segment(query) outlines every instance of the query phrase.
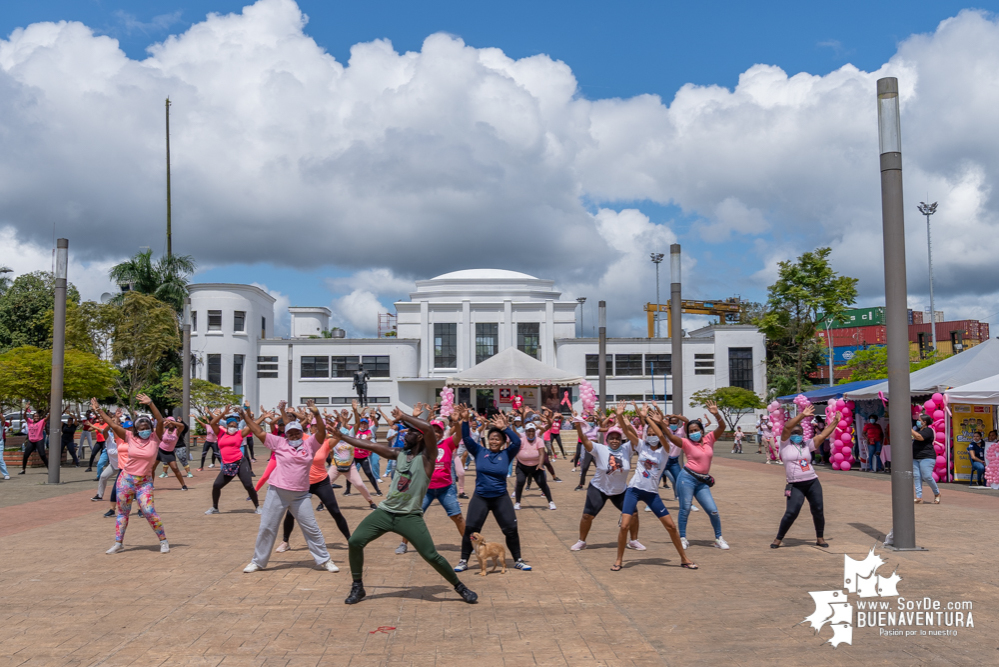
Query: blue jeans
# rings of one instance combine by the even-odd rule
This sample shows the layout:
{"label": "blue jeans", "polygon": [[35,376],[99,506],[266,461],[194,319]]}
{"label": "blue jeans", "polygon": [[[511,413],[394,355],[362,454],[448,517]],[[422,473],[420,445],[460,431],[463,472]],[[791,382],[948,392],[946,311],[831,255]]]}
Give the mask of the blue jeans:
{"label": "blue jeans", "polygon": [[457,496],[456,485],[452,484],[447,486],[433,489],[428,489],[424,498],[421,510],[425,513],[434,499],[438,500],[444,508],[449,517],[460,515],[462,512]]}
{"label": "blue jeans", "polygon": [[975,480],[976,472],[978,473],[979,481],[980,485],[984,486],[985,484],[984,474],[986,465],[983,462],[971,461],[972,470],[970,483],[973,485]]}
{"label": "blue jeans", "polygon": [[708,515],[717,538],[722,537],[720,517],[708,484],[699,481],[685,471],[681,469],[675,485],[677,490],[680,506],[678,527],[680,536],[685,538],[687,520],[691,510],[692,502],[695,497],[701,507]]}
{"label": "blue jeans", "polygon": [[109,457],[106,446],[101,452],[100,456],[98,460],[97,473],[98,480],[105,466],[109,465]]}
{"label": "blue jeans", "polygon": [[935,459],[928,458],[926,459],[915,459],[913,462],[913,468],[915,492],[917,498],[922,498],[922,481],[927,481],[934,495],[939,495],[939,490],[937,484],[933,479],[932,474],[936,463]]}
{"label": "blue jeans", "polygon": [[9,476],[9,473],[5,463],[3,454],[4,454],[5,441],[0,440],[0,476]]}
{"label": "blue jeans", "polygon": [[673,485],[674,494],[674,498],[678,499],[677,488],[677,480],[682,469],[679,462],[679,456],[677,457],[668,457],[666,465],[664,469],[664,473],[670,480]]}
{"label": "blue jeans", "polygon": [[385,473],[386,477],[391,478],[396,468],[397,459],[389,459],[387,464]]}
{"label": "blue jeans", "polygon": [[380,465],[380,459],[378,455],[374,453],[370,453],[369,460],[372,472],[377,480],[381,478]]}
{"label": "blue jeans", "polygon": [[884,469],[883,462],[881,461],[880,456],[883,444],[879,443],[875,445],[868,444],[868,470],[876,471],[879,469]]}

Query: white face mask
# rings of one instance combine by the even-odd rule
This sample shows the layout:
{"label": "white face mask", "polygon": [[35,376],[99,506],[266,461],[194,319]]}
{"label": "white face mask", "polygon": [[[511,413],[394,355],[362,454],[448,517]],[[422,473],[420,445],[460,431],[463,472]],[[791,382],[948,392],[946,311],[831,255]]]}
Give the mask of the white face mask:
{"label": "white face mask", "polygon": [[290,444],[293,448],[297,449],[301,447],[303,443],[303,439],[298,439],[296,440],[288,440],[289,446]]}
{"label": "white face mask", "polygon": [[227,433],[231,435],[235,434],[239,431],[238,427],[234,426],[231,426],[227,427]]}

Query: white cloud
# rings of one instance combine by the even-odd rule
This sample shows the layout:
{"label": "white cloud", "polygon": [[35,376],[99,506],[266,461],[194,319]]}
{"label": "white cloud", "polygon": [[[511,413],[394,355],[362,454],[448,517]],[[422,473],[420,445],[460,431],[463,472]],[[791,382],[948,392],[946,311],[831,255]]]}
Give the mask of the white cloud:
{"label": "white cloud", "polygon": [[355,290],[333,301],[332,308],[335,323],[353,334],[368,337],[376,337],[378,328],[378,315],[382,313],[394,312],[394,308],[387,308],[381,304],[375,294],[367,290],[360,289]]}
{"label": "white cloud", "polygon": [[398,298],[402,298],[409,294],[414,289],[413,280],[396,276],[391,269],[384,268],[361,270],[347,277],[339,278],[331,278],[326,281],[328,288],[337,293],[358,290],[362,290],[377,294],[385,294]]}
{"label": "white cloud", "polygon": [[264,284],[253,282],[250,284],[266,292],[277,300],[274,305],[274,335],[280,337],[290,335],[290,319],[289,308],[291,304],[289,296],[277,290],[270,289]]}
{"label": "white cloud", "polygon": [[[54,266],[53,243],[51,242],[46,246],[21,240],[13,226],[8,225],[0,227],[0,247],[3,251],[0,255],[0,263],[13,271],[7,275],[12,281],[19,275],[37,271],[51,272]],[[98,300],[104,292],[117,292],[117,287],[112,284],[108,278],[108,272],[113,263],[106,261],[84,261],[89,253],[77,251],[71,241],[67,275],[69,282],[77,288],[83,300]]]}

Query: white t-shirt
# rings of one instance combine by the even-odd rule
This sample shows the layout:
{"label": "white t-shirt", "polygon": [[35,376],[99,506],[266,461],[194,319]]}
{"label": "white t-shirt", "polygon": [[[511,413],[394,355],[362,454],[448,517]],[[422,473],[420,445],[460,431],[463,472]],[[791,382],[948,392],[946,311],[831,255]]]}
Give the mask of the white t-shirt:
{"label": "white t-shirt", "polygon": [[660,482],[667,459],[667,450],[663,447],[653,450],[644,440],[640,440],[637,447],[638,459],[635,471],[628,486],[642,490],[657,493]]}
{"label": "white t-shirt", "polygon": [[612,450],[607,444],[593,443],[592,455],[597,469],[591,483],[604,494],[613,496],[624,492],[628,484],[628,474],[632,452],[631,442],[626,441],[616,450]]}

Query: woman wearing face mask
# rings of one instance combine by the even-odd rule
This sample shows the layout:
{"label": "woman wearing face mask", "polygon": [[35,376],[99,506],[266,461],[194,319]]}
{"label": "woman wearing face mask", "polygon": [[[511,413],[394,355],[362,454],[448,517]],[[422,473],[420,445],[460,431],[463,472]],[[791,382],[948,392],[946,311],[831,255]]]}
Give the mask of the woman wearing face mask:
{"label": "woman wearing face mask", "polygon": [[[215,413],[210,413],[208,417],[204,418],[192,414],[191,416],[200,424],[205,428],[206,432],[201,459],[201,466],[196,470],[200,472],[204,470],[206,457],[209,452],[211,452],[211,458],[209,468],[214,467],[216,459],[220,457],[218,449],[216,431],[211,425],[211,417]],[[216,411],[220,417],[222,411]]]}
{"label": "woman wearing face mask", "polygon": [[870,415],[866,423],[863,428],[863,433],[867,441],[867,470],[873,472],[877,472],[884,469],[881,459],[881,451],[884,438],[884,434],[876,415]]}
{"label": "woman wearing face mask", "polygon": [[623,557],[631,524],[636,518],[636,512],[639,501],[649,506],[667,531],[681,559],[681,567],[687,569],[698,569],[697,565],[690,560],[685,552],[686,545],[682,543],[680,535],[658,493],[658,486],[665,467],[667,456],[661,440],[663,436],[662,430],[644,407],[640,412],[643,418],[648,420],[650,436],[647,440],[639,440],[631,425],[623,417],[623,403],[617,409],[617,427],[621,428],[635,446],[638,456],[634,473],[628,485],[622,505],[622,513],[617,546],[617,558],[610,570],[621,571],[623,564]]}
{"label": "woman wearing face mask", "polygon": [[984,475],[986,464],[984,455],[985,449],[981,431],[977,431],[973,434],[972,441],[968,447],[969,458],[972,466],[972,470],[969,482],[969,486],[975,486],[976,472],[979,480],[979,486],[984,487],[985,485]]}
{"label": "woman wearing face mask", "polygon": [[831,435],[840,420],[839,412],[825,429],[811,439],[805,440],[801,423],[805,418],[814,415],[814,407],[810,405],[785,424],[781,437],[780,454],[785,467],[787,484],[785,488],[786,502],[786,511],[780,522],[778,532],[774,542],[770,545],[772,549],[779,548],[786,534],[796,519],[805,500],[808,500],[816,533],[816,545],[824,548],[829,546],[824,539],[824,518],[822,488],[811,462],[816,440],[821,441]]}
{"label": "woman wearing face mask", "polygon": [[[181,424],[175,421],[171,418],[167,418],[163,425],[164,430],[157,455],[157,460],[163,463],[165,469],[168,465],[176,476],[181,485],[182,490],[187,491],[188,489],[177,464],[175,450],[178,443]],[[165,471],[160,475],[161,479],[166,477]]]}
{"label": "woman wearing face mask", "polygon": [[[631,459],[637,439],[624,442],[622,429],[616,427],[609,429],[605,436],[606,444],[592,442],[584,429],[585,421],[574,413],[574,423],[579,441],[586,452],[592,456],[596,465],[596,472],[587,490],[584,508],[579,528],[579,540],[569,549],[577,552],[586,548],[586,540],[594,519],[609,500],[618,511],[622,510],[627,485]],[[639,528],[639,519],[636,515],[630,525],[630,540],[627,544],[628,548],[639,550],[646,550],[637,539]]]}
{"label": "woman wearing face mask", "polygon": [[466,527],[462,543],[460,560],[454,569],[457,573],[467,570],[467,561],[472,552],[471,535],[481,530],[488,515],[492,513],[505,537],[507,547],[515,561],[514,568],[526,571],[533,569],[522,558],[516,515],[506,484],[507,473],[521,446],[521,439],[509,425],[504,415],[498,414],[491,420],[485,447],[472,440],[468,420],[468,410],[458,407],[459,417],[462,421],[462,436],[467,450],[475,459],[476,480],[474,493],[466,511]]}
{"label": "woman wearing face mask", "polygon": [[156,422],[155,431],[152,422],[148,417],[139,417],[128,430],[115,422],[101,409],[96,399],[91,398],[91,406],[110,426],[115,435],[127,443],[128,456],[116,483],[117,518],[115,544],[105,553],[114,554],[123,551],[123,540],[127,527],[133,498],[138,500],[141,515],[145,517],[159,539],[161,553],[169,553],[169,546],[160,518],[156,512],[153,501],[153,474],[163,430],[163,420],[157,408],[146,394],[139,394],[136,398],[140,403],[148,406]]}
{"label": "woman wearing face mask", "polygon": [[516,456],[516,465],[517,479],[515,489],[516,502],[514,506],[514,510],[519,510],[525,483],[529,477],[535,480],[548,502],[549,510],[555,510],[556,506],[553,501],[543,468],[543,461],[545,446],[543,439],[538,435],[539,431],[536,422],[529,422],[525,428],[525,435],[521,442],[521,447]]}
{"label": "woman wearing face mask", "polygon": [[216,435],[221,461],[221,471],[213,483],[212,496],[213,506],[205,514],[219,514],[218,505],[222,488],[238,476],[240,481],[254,505],[256,514],[261,514],[257,492],[253,484],[249,463],[242,451],[245,435],[239,427],[239,417],[230,413],[231,406],[225,409],[226,417],[224,430],[219,424],[223,411],[217,411],[208,426]]}
{"label": "woman wearing face mask", "polygon": [[913,466],[914,484],[916,495],[915,504],[922,504],[922,486],[924,482],[928,483],[934,495],[934,504],[940,504],[940,491],[932,475],[937,455],[935,449],[935,433],[932,427],[933,417],[924,414],[920,417],[919,424],[921,428],[918,430],[912,429]]}
{"label": "woman wearing face mask", "polygon": [[722,536],[720,517],[710,489],[714,482],[713,478],[709,475],[714,443],[725,431],[725,425],[714,402],[708,401],[706,407],[718,422],[718,427],[712,433],[705,433],[701,420],[689,420],[686,425],[687,437],[679,437],[667,429],[665,434],[672,443],[682,448],[687,460],[676,481],[677,492],[680,504],[679,519],[679,532],[684,550],[690,545],[686,537],[687,520],[695,497],[701,507],[709,516],[715,535],[714,547],[726,550],[730,548]]}

